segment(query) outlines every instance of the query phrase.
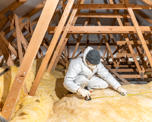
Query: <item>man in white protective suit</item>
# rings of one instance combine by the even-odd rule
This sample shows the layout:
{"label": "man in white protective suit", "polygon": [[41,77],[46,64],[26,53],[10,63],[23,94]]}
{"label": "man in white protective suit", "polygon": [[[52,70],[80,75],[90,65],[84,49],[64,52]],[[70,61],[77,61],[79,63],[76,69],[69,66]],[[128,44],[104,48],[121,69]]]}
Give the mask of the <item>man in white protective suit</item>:
{"label": "man in white protective suit", "polygon": [[73,93],[76,93],[84,97],[90,97],[90,89],[102,89],[106,88],[110,85],[112,87],[122,95],[124,96],[127,95],[127,91],[123,88],[122,88],[120,84],[109,72],[100,61],[101,57],[99,53],[96,49],[94,49],[91,47],[87,47],[84,52],[82,57],[79,57],[75,59],[71,60],[68,70],[64,79],[64,83],[63,84],[65,88],[69,91]]}

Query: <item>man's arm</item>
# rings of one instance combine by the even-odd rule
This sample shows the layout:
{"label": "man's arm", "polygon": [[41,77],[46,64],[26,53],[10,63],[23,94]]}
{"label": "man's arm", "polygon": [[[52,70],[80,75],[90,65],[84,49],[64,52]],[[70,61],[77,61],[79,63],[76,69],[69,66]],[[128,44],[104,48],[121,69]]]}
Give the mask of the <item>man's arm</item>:
{"label": "man's arm", "polygon": [[104,66],[101,62],[98,66],[98,72],[97,70],[98,75],[106,81],[116,90],[118,89],[118,87],[122,86],[120,84],[112,75]]}
{"label": "man's arm", "polygon": [[72,60],[70,63],[68,70],[64,79],[64,83],[63,84],[66,89],[74,93],[78,92],[76,91],[81,87],[77,85],[74,81],[78,75],[81,71],[81,66],[79,62],[76,61],[78,60]]}
{"label": "man's arm", "polygon": [[110,74],[112,73],[109,73],[109,72],[104,66],[101,62],[98,66],[98,71],[97,72],[99,76],[105,80],[116,90],[122,95],[124,96],[127,95],[127,91],[121,87],[120,83]]}

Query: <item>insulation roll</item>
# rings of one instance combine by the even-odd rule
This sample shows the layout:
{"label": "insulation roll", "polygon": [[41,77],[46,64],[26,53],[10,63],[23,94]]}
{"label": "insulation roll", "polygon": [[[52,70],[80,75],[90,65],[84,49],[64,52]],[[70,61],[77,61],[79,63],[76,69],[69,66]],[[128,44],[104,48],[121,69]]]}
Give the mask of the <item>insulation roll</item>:
{"label": "insulation roll", "polygon": [[16,113],[14,117],[11,118],[13,119],[9,122],[46,122],[47,119],[49,114],[52,110],[53,102],[52,98],[50,96],[46,96],[47,95],[43,96],[40,97],[38,96],[31,97],[33,96],[26,96],[22,101],[20,105],[19,103],[20,108]]}
{"label": "insulation roll", "polygon": [[123,86],[128,92],[128,96],[122,96],[117,92],[111,89],[95,90],[93,91],[91,95],[92,99],[91,101],[86,101],[82,98],[81,97],[74,94],[67,96],[63,98],[59,101],[55,103],[53,108],[54,112],[53,117],[52,115],[48,121],[49,122],[152,122],[152,81],[151,83],[142,85],[136,85],[132,84],[124,86]]}

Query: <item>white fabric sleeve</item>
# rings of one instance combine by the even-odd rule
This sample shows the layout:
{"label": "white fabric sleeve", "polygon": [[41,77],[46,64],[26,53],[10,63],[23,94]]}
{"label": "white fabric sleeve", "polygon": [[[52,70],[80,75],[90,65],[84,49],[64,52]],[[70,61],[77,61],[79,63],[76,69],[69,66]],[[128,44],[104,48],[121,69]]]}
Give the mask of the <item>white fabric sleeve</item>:
{"label": "white fabric sleeve", "polygon": [[72,60],[69,66],[68,70],[64,79],[64,83],[63,84],[66,89],[74,93],[78,92],[76,91],[81,87],[77,85],[74,81],[78,75],[81,71],[81,64],[75,60]]}
{"label": "white fabric sleeve", "polygon": [[107,83],[111,85],[116,91],[117,89],[117,88],[121,86],[120,84],[112,75],[104,66],[101,62],[100,64],[98,64],[97,68],[98,66],[97,73],[98,75],[106,81],[107,81]]}

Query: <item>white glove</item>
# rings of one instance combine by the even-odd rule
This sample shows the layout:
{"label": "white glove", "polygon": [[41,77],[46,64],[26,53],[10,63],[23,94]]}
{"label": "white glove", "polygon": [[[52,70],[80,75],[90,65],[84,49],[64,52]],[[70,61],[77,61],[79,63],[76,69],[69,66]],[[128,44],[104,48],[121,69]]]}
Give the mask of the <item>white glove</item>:
{"label": "white glove", "polygon": [[122,87],[118,87],[117,91],[123,96],[126,96],[127,95],[127,91],[123,88]]}
{"label": "white glove", "polygon": [[83,96],[84,97],[89,97],[90,96],[90,92],[89,91],[84,89],[80,87],[77,91],[77,93]]}

